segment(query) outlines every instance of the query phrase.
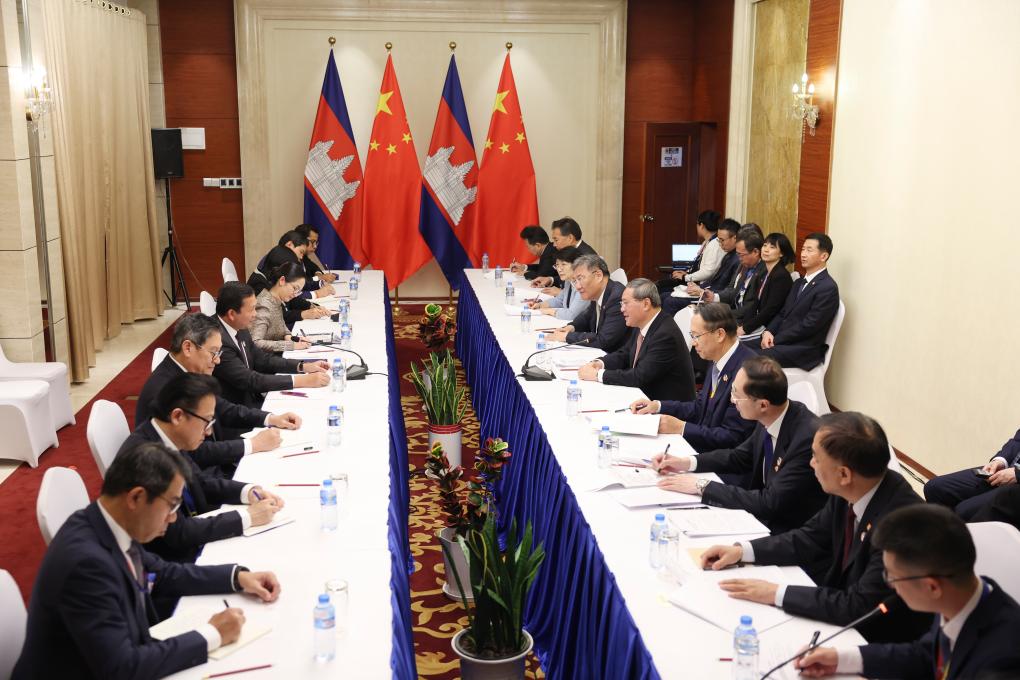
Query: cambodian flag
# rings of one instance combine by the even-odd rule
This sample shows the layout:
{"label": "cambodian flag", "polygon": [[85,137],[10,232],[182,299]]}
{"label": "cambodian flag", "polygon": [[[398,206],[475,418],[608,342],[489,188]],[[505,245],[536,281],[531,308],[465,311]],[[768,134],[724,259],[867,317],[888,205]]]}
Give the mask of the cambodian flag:
{"label": "cambodian flag", "polygon": [[328,60],[317,112],[311,138],[304,176],[304,222],[319,227],[318,257],[328,267],[338,269],[350,269],[354,261],[365,261],[361,242],[363,214],[362,209],[363,199],[362,170],[340,80],[331,48]]}
{"label": "cambodian flag", "polygon": [[474,230],[478,170],[473,142],[455,59],[452,55],[424,168],[419,230],[439,264],[452,287],[458,288],[462,270],[476,265],[469,254],[481,250],[465,240]]}

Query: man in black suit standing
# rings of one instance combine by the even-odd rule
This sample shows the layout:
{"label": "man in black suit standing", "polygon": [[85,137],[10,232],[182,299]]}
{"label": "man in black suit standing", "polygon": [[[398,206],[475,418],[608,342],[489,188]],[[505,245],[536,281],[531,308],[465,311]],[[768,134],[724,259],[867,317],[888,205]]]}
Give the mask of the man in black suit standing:
{"label": "man in black suit standing", "polygon": [[736,334],[736,322],[730,309],[722,303],[709,303],[697,307],[692,318],[690,334],[692,344],[699,357],[711,366],[702,387],[695,400],[678,401],[639,399],[631,404],[631,412],[660,414],[659,433],[681,434],[698,452],[734,447],[748,438],[754,429],[755,421],[742,418],[736,404],[730,400],[731,389],[740,368],[745,361],[754,357],[754,353],[739,344]]}
{"label": "man in black suit standing", "polygon": [[805,274],[795,282],[782,310],[767,326],[760,339],[748,340],[748,346],[764,355],[773,357],[783,366],[810,370],[823,362],[827,350],[826,337],[839,308],[840,298],[837,284],[827,272],[826,265],[832,251],[832,241],[826,234],[812,233],[805,239],[800,255]]}
{"label": "man in black suit standing", "polygon": [[[146,549],[167,560],[193,562],[205,543],[241,535],[247,528],[269,523],[284,504],[283,499],[259,486],[221,478],[202,472],[190,455],[203,441],[212,428],[219,385],[212,377],[184,372],[171,380],[160,391],[152,410],[153,418],[139,425],[121,446],[120,454],[147,442],[159,443],[174,451],[180,451],[189,465],[190,481],[184,486],[182,507],[177,520],[170,525],[164,535],[146,544]],[[246,505],[242,510],[222,513],[208,518],[195,517],[218,508],[223,504]]]}
{"label": "man in black suit standing", "polygon": [[756,356],[744,362],[733,382],[730,397],[745,420],[757,421],[752,434],[736,448],[712,450],[689,458],[660,454],[653,458],[652,466],[661,473],[702,471],[720,473],[727,483],[720,483],[684,474],[665,477],[658,483],[661,488],[702,496],[706,504],[720,507],[747,510],[776,533],[799,527],[820,509],[826,498],[811,469],[811,445],[819,420],[804,404],[787,399],[787,379],[780,366],[772,359]]}
{"label": "man in black suit standing", "polygon": [[530,264],[512,262],[510,268],[511,272],[518,275],[523,275],[525,279],[530,280],[540,277],[556,277],[556,271],[554,267],[557,248],[551,243],[547,234],[541,226],[531,225],[523,228],[520,233],[520,238],[524,240],[529,251],[538,260]]}
{"label": "man in black suit standing", "polygon": [[[923,502],[901,475],[888,469],[890,453],[885,433],[876,421],[857,412],[841,412],[823,416],[814,438],[812,465],[820,485],[829,496],[827,504],[801,527],[784,533],[728,546],[714,545],[702,554],[702,566],[719,569],[742,562],[769,565],[799,565],[813,576],[818,586],[784,586],[757,579],[731,579],[720,582],[720,587],[737,598],[780,607],[792,614],[844,626],[871,610],[893,593],[884,580],[881,552],[872,546],[873,530],[886,515],[904,506]],[[892,642],[914,640],[930,626],[930,616],[902,610],[862,623],[858,629],[869,641]]]}
{"label": "man in black suit standing", "polygon": [[796,666],[804,677],[825,677],[836,673],[878,678],[934,678],[938,680],[1010,680],[1016,678],[1020,667],[1020,645],[1016,645],[1016,631],[1020,629],[1020,605],[992,580],[975,574],[976,550],[971,535],[963,521],[943,506],[917,504],[899,509],[889,514],[876,528],[873,543],[882,553],[885,580],[911,610],[936,614],[935,621],[923,636],[911,642],[895,644],[873,644],[841,649],[820,646],[797,660]]}
{"label": "man in black suit standing", "polygon": [[[299,429],[301,418],[294,413],[272,414],[233,403],[221,397],[216,397],[216,416],[211,438],[202,443],[193,453],[194,460],[202,469],[218,467],[224,472],[231,473],[242,456],[251,453],[273,450],[280,445],[280,435],[277,429]],[[218,321],[200,314],[190,314],[182,317],[176,322],[168,356],[158,365],[144,385],[137,402],[135,416],[135,427],[149,420],[153,416],[152,408],[158,394],[171,379],[183,373],[212,374],[222,351],[222,344]],[[263,426],[268,428],[250,439],[228,438],[224,429],[247,430]]]}
{"label": "man in black suit standing", "polygon": [[575,290],[584,299],[590,301],[588,308],[579,314],[570,325],[556,330],[547,335],[547,340],[572,343],[587,339],[589,346],[600,348],[610,354],[620,348],[627,339],[627,328],[621,309],[621,301],[624,288],[623,284],[610,280],[607,263],[598,255],[584,255],[575,260],[573,269]]}
{"label": "man in black suit standing", "polygon": [[621,308],[626,325],[631,329],[627,343],[617,350],[579,368],[578,377],[583,380],[596,380],[605,384],[638,387],[653,399],[691,400],[695,395],[693,372],[688,348],[680,330],[671,317],[662,313],[659,294],[654,282],[640,277],[629,282],[622,293]]}
{"label": "man in black suit standing", "polygon": [[[589,244],[582,241],[582,232],[577,221],[570,217],[564,217],[553,221],[551,231],[551,242],[555,249],[559,250],[571,246],[575,247],[583,255],[597,255],[596,251]],[[554,272],[551,276],[537,277],[532,281],[532,287],[550,288],[561,288],[563,283]],[[557,295],[560,290],[554,291],[544,291],[550,294]]]}
{"label": "man in black suit standing", "polygon": [[261,408],[265,392],[295,388],[314,388],[328,385],[330,380],[327,361],[304,361],[282,358],[264,351],[255,344],[248,329],[256,317],[256,300],[254,290],[246,284],[227,281],[219,291],[216,308],[222,343],[222,354],[213,374],[222,387],[224,399],[253,408]]}
{"label": "man in black suit standing", "polygon": [[17,679],[90,677],[114,680],[132,678],[159,678],[206,662],[209,652],[237,640],[244,622],[243,610],[231,607],[217,613],[194,630],[162,641],[151,639],[148,628],[158,622],[150,595],[177,596],[245,592],[269,603],[277,600],[281,587],[272,572],[254,572],[234,564],[203,566],[166,562],[140,546],[163,534],[176,517],[190,468],[180,455],[157,444],[147,443],[118,455],[105,476],[100,498],[68,518],[51,542],[38,572],[29,606],[25,644],[11,677]]}

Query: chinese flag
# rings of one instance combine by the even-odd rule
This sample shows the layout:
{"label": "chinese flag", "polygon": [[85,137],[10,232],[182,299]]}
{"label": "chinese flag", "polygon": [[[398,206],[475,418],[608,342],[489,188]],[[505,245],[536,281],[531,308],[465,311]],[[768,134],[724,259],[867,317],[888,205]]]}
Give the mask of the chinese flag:
{"label": "chinese flag", "polygon": [[365,168],[365,214],[362,242],[368,260],[375,269],[385,270],[388,286],[396,287],[412,275],[431,258],[431,254],[418,229],[422,178],[391,56],[388,56],[379,95]]}
{"label": "chinese flag", "polygon": [[[499,265],[506,266],[514,259],[527,262],[533,260],[519,234],[523,227],[539,223],[535,176],[520,105],[508,53],[503,66],[478,176],[478,206],[475,238],[467,239],[470,244],[483,244],[490,257],[491,266]],[[480,260],[482,252],[471,252],[475,261]]]}

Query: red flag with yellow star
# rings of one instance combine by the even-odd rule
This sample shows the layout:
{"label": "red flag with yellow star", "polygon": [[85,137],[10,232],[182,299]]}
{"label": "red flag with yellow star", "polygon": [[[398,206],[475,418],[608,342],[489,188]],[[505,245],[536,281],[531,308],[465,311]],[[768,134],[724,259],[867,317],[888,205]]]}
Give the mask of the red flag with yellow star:
{"label": "red flag with yellow star", "polygon": [[433,256],[418,230],[422,178],[391,56],[388,56],[381,86],[365,167],[365,211],[362,244],[368,259],[375,269],[384,270],[389,287],[396,287],[412,275]]}
{"label": "red flag with yellow star", "polygon": [[[523,227],[539,223],[535,175],[524,126],[523,117],[511,68],[509,52],[503,66],[479,171],[476,231],[475,237],[463,240],[488,252],[491,265],[507,266],[514,259],[526,262],[533,260],[519,234]],[[476,262],[482,257],[480,253],[470,253]]]}

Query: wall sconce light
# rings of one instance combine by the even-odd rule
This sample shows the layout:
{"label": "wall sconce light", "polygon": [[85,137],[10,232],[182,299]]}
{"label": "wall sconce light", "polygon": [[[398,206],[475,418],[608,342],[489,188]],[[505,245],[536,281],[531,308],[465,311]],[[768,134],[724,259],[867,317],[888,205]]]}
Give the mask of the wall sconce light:
{"label": "wall sconce light", "polygon": [[38,67],[34,67],[23,73],[25,88],[26,118],[33,132],[37,131],[42,118],[50,113],[52,106],[52,92],[49,86],[45,69]]}
{"label": "wall sconce light", "polygon": [[802,142],[804,138],[805,130],[810,130],[810,134],[814,137],[820,114],[818,106],[813,104],[813,99],[815,88],[814,84],[808,82],[808,75],[803,73],[800,84],[795,84],[791,87],[794,100],[793,109],[794,116],[802,122]]}

